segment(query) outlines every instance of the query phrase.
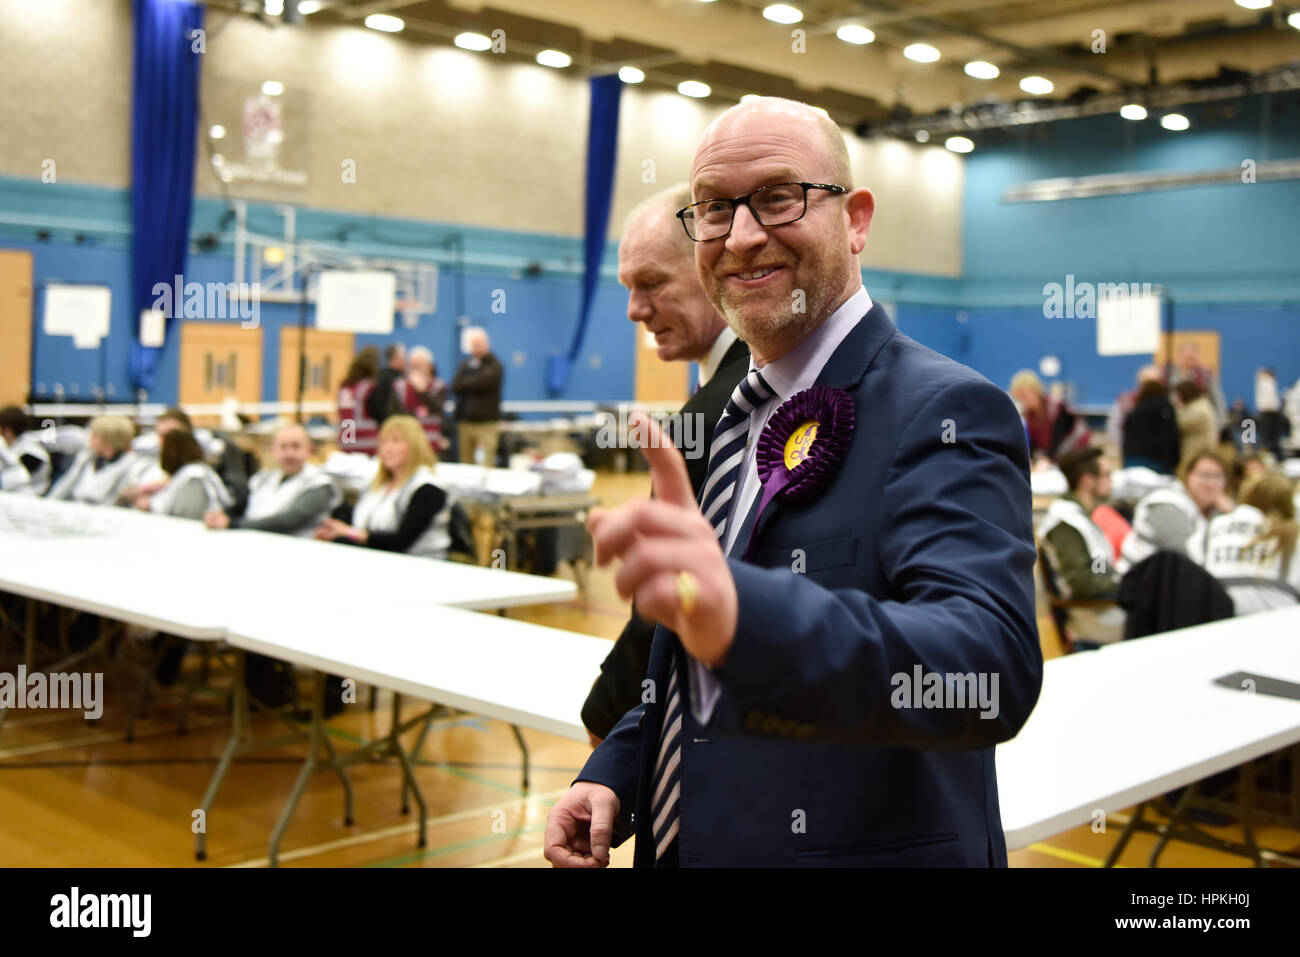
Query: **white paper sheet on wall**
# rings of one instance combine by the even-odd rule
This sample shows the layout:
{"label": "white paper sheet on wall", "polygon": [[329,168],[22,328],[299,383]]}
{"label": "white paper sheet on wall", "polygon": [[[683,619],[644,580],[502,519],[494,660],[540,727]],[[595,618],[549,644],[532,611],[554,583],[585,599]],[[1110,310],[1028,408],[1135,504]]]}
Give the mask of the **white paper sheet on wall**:
{"label": "white paper sheet on wall", "polygon": [[[107,336],[109,332],[111,309],[111,289],[106,285],[50,284],[45,287],[43,317],[43,331],[48,335],[81,336],[81,342],[88,341],[92,335],[96,341]],[[74,343],[79,348],[89,347]]]}
{"label": "white paper sheet on wall", "polygon": [[153,309],[141,310],[139,338],[141,346],[157,348],[164,346],[165,332],[165,315],[161,310]]}
{"label": "white paper sheet on wall", "polygon": [[1113,355],[1153,354],[1158,350],[1163,306],[1163,292],[1158,287],[1108,295],[1097,292],[1097,353],[1102,356]]}
{"label": "white paper sheet on wall", "polygon": [[377,271],[363,272],[332,270],[321,273],[318,281],[316,307],[316,327],[323,330],[379,334],[391,334],[394,326],[396,279],[394,273]]}

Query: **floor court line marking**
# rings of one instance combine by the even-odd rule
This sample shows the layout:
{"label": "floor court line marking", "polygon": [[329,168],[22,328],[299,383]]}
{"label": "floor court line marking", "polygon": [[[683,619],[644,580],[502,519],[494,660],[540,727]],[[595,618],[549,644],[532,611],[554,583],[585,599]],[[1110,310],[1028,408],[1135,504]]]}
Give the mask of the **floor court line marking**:
{"label": "floor court line marking", "polygon": [[[125,739],[124,729],[111,733],[107,732],[89,737],[76,739],[69,741],[54,741],[8,749],[0,751],[0,760],[34,754],[114,741],[126,744],[132,743]],[[134,736],[136,740],[175,732],[175,727],[168,726],[155,729],[137,730]],[[189,730],[211,727],[221,722],[206,722],[202,723],[191,723],[187,726]]]}
{"label": "floor court line marking", "polygon": [[[1090,867],[1099,868],[1103,867],[1105,860],[1040,842],[1036,842],[1023,849],[1040,853],[1063,860]],[[1126,867],[1117,863],[1116,867]]]}
{"label": "floor court line marking", "polygon": [[398,867],[419,862],[429,858],[481,846],[502,840],[521,837],[528,834],[544,832],[545,822],[533,826],[520,828],[504,833],[490,835],[436,848],[427,848],[366,865],[370,867]]}
{"label": "floor court line marking", "polygon": [[468,865],[472,869],[497,868],[527,860],[540,859],[544,862],[544,846],[539,846],[533,849],[491,861]]}
{"label": "floor court line marking", "polygon": [[[353,835],[316,845],[284,852],[279,855],[281,862],[296,860],[323,853],[417,831],[418,821],[394,826],[376,831]],[[483,815],[490,815],[501,807],[502,801],[427,819],[430,827]],[[518,799],[507,804],[526,804],[536,801],[543,802],[555,799],[567,792],[566,788]],[[225,866],[229,868],[248,868],[269,866],[269,858],[264,857]]]}

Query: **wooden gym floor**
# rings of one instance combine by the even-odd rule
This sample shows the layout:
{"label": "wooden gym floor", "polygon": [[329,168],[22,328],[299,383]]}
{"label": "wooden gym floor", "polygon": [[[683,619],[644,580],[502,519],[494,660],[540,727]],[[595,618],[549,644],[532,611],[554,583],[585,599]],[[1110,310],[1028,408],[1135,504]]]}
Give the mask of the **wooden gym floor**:
{"label": "wooden gym floor", "polygon": [[[124,741],[121,710],[110,695],[103,720],[92,725],[73,712],[13,712],[0,727],[0,866],[120,866],[169,867],[194,865],[192,822],[230,728],[222,701],[203,695],[191,704],[190,731],[176,733],[176,704],[160,699],[130,744]],[[281,866],[465,867],[540,867],[545,816],[589,755],[588,746],[535,731],[525,731],[532,762],[531,790],[521,789],[520,754],[508,725],[460,713],[436,720],[415,771],[429,806],[429,845],[417,850],[414,817],[400,814],[400,774],[393,762],[356,765],[349,769],[356,793],[355,826],[343,825],[342,789],[330,771],[318,772],[310,782],[281,847]],[[269,835],[301,765],[301,747],[289,747],[236,761],[207,820],[208,866],[265,866]],[[621,631],[628,610],[614,590],[611,570],[592,570],[587,594],[570,603],[514,609],[511,617],[613,639]],[[1099,867],[1117,838],[1123,823],[1112,816],[1106,834],[1082,826],[1009,855],[1012,867]],[[390,710],[386,692],[373,714],[359,703],[329,722],[330,734],[340,748],[387,732]],[[1174,842],[1161,859],[1162,866],[1248,866],[1246,859]],[[595,491],[607,506],[648,493],[647,474],[600,474]],[[1300,832],[1277,827],[1256,826],[1259,845],[1300,857]],[[1121,865],[1143,867],[1156,838],[1137,834],[1121,858]],[[1058,654],[1049,622],[1039,622],[1046,658]],[[279,725],[267,717],[254,722],[254,736],[278,734]],[[613,851],[613,866],[631,865],[632,842]],[[1241,827],[1234,825],[1208,831],[1240,841]],[[403,712],[414,715],[422,705],[410,701]]]}

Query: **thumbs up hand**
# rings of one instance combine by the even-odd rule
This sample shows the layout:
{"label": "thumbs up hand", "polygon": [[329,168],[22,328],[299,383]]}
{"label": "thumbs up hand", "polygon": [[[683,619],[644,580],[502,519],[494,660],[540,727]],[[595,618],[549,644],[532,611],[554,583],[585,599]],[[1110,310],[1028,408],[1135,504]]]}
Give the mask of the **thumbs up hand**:
{"label": "thumbs up hand", "polygon": [[634,598],[639,613],[675,632],[691,655],[710,667],[721,667],[734,640],[738,617],[738,597],[727,561],[713,529],[699,511],[682,454],[648,415],[635,412],[628,422],[640,434],[649,437],[642,450],[650,467],[655,497],[648,501],[633,501],[611,510],[593,509],[587,523],[595,544],[596,563],[602,567],[619,558],[621,564],[614,580],[621,598]]}

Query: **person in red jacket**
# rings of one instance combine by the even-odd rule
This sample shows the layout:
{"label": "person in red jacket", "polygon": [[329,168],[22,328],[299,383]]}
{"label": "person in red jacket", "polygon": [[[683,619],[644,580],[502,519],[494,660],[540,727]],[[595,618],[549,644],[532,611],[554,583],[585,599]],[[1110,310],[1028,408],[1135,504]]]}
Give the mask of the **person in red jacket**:
{"label": "person in red jacket", "polygon": [[379,423],[370,417],[365,410],[366,399],[373,388],[379,371],[379,356],[376,347],[368,346],[359,352],[352,362],[340,387],[339,396],[339,445],[341,450],[348,452],[361,452],[372,456],[377,448]]}

